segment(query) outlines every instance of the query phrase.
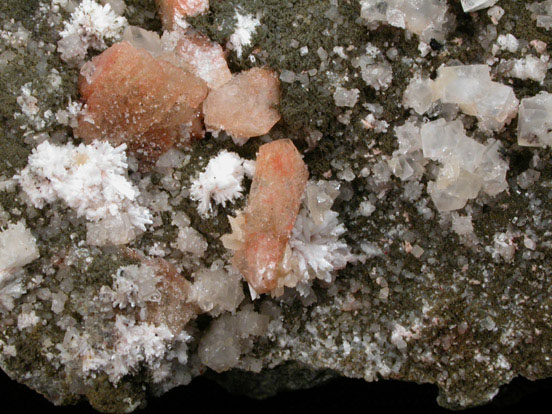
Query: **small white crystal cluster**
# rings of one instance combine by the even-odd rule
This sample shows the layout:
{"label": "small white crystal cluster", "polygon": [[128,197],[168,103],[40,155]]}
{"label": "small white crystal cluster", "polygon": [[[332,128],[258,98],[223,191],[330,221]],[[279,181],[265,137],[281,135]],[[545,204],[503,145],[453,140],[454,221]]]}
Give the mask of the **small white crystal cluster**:
{"label": "small white crystal cluster", "polygon": [[546,77],[550,64],[550,57],[547,55],[543,55],[539,58],[528,54],[522,58],[505,61],[500,64],[500,68],[505,68],[505,73],[507,76],[525,80],[533,80],[542,83]]}
{"label": "small white crystal cluster", "polygon": [[352,66],[360,69],[362,78],[365,83],[376,90],[376,91],[385,90],[391,85],[393,78],[393,73],[391,65],[385,58],[381,50],[369,42],[366,47],[366,53],[352,60]]}
{"label": "small white crystal cluster", "polygon": [[428,191],[438,210],[443,211],[449,211],[463,208],[468,200],[476,198],[481,190],[492,197],[507,189],[506,175],[508,170],[508,163],[501,158],[499,153],[500,143],[491,139],[486,146],[465,135],[465,131],[461,121],[448,122],[443,119],[438,120],[423,125],[420,132],[424,157],[440,162],[442,166],[439,170],[436,182],[428,182]]}
{"label": "small white crystal cluster", "polygon": [[251,45],[252,38],[257,29],[260,24],[259,18],[248,14],[242,14],[238,11],[235,12],[236,24],[234,31],[231,35],[227,44],[228,48],[235,51],[238,57],[240,59],[243,53],[243,48]]}
{"label": "small white crystal cluster", "polygon": [[537,26],[548,30],[552,29],[552,0],[548,0],[541,2],[536,2],[525,6],[532,12],[532,17],[536,20]]}
{"label": "small white crystal cluster", "polygon": [[533,97],[522,99],[519,110],[518,129],[518,144],[522,146],[539,147],[552,146],[552,94],[546,92],[542,92]]}
{"label": "small white crystal cluster", "polygon": [[212,322],[208,330],[201,339],[199,344],[198,353],[201,362],[210,368],[217,372],[223,372],[235,367],[240,363],[240,357],[250,349],[254,338],[265,335],[268,329],[269,317],[258,313],[253,310],[252,306],[246,306],[234,315],[228,314],[223,315]]}
{"label": "small white crystal cluster", "polygon": [[157,326],[146,322],[138,322],[124,315],[116,315],[114,327],[114,346],[108,346],[104,343],[94,343],[86,331],[80,332],[74,327],[69,327],[66,331],[63,342],[55,346],[60,352],[61,363],[70,366],[77,364],[85,376],[99,372],[104,372],[108,375],[111,382],[116,383],[124,376],[134,371],[143,363],[154,372],[160,366],[175,336],[166,325]]}
{"label": "small white crystal cluster", "polygon": [[70,143],[62,146],[58,146],[45,141],[36,148],[29,157],[28,164],[16,178],[32,204],[38,208],[43,208],[45,204],[61,199],[80,216],[86,217],[89,221],[87,238],[89,243],[99,245],[110,244],[126,244],[136,236],[136,229],[144,230],[152,221],[150,212],[137,203],[138,191],[126,177],[127,162],[126,164],[125,144],[115,148],[108,143],[96,141],[89,145],[82,144],[76,147]]}
{"label": "small white crystal cluster", "polygon": [[27,228],[23,221],[16,224],[11,224],[4,230],[0,232],[0,311],[8,310],[12,310],[14,306],[14,300],[18,298],[25,292],[25,288],[22,283],[20,269],[40,257],[35,238]]}
{"label": "small white crystal cluster", "polygon": [[412,108],[420,115],[428,111],[434,102],[439,100],[445,104],[456,104],[463,113],[478,117],[480,129],[491,131],[498,131],[508,123],[516,116],[519,102],[515,95],[513,88],[491,80],[490,67],[486,65],[459,65],[439,68],[437,77],[435,81],[418,77],[413,78],[407,88],[403,97],[403,105]]}
{"label": "small white crystal cluster", "polygon": [[461,0],[462,7],[465,12],[472,12],[484,9],[484,8],[488,8],[495,5],[498,1],[499,0]]}
{"label": "small white crystal cluster", "polygon": [[428,182],[428,191],[438,211],[451,211],[463,208],[469,199],[475,199],[481,191],[489,195],[494,196],[507,189],[506,174],[508,170],[508,164],[500,157],[499,150],[500,146],[498,142],[491,139],[486,146],[471,138],[467,137],[462,122],[458,120],[449,122],[444,119],[439,119],[418,127],[412,122],[408,122],[403,126],[396,129],[396,134],[399,141],[399,150],[395,152],[389,163],[395,175],[403,180],[420,179],[424,172],[424,166],[428,160],[438,161],[441,165],[438,171],[436,181]]}
{"label": "small white crystal cluster", "polygon": [[216,262],[209,268],[204,268],[193,274],[194,281],[190,293],[190,301],[198,305],[203,312],[208,312],[213,316],[217,316],[224,312],[233,312],[238,307],[245,297],[243,292],[242,279],[241,275],[237,273],[225,270],[221,262]]}
{"label": "small white crystal cluster", "polygon": [[179,231],[176,239],[172,245],[172,247],[177,249],[184,253],[188,253],[198,258],[204,257],[203,256],[208,247],[207,243],[201,234],[191,226],[191,222],[188,216],[182,212],[176,212],[173,217],[172,224],[178,227]]}
{"label": "small white crystal cluster", "polygon": [[336,271],[345,267],[347,263],[357,260],[356,256],[352,254],[349,246],[341,238],[346,232],[346,228],[338,219],[338,213],[330,209],[339,193],[339,183],[331,181],[311,182],[307,184],[303,205],[297,217],[286,251],[283,261],[283,268],[287,275],[279,280],[277,289],[273,292],[274,297],[280,295],[285,287],[294,287],[304,297],[308,296],[311,291],[310,285],[316,279],[329,283],[334,281]]}
{"label": "small white crystal cluster", "polygon": [[70,21],[66,22],[64,30],[60,32],[61,39],[58,43],[58,49],[63,60],[67,61],[74,60],[81,63],[85,60],[88,49],[93,49],[98,51],[102,51],[107,48],[106,40],[113,41],[119,40],[124,28],[128,24],[126,19],[116,14],[112,9],[110,4],[102,5],[93,0],[83,0],[72,13]]}
{"label": "small white crystal cluster", "polygon": [[424,171],[424,167],[427,162],[424,157],[422,151],[422,144],[419,125],[415,122],[411,121],[407,121],[404,125],[396,127],[394,131],[399,143],[399,147],[388,161],[389,166],[394,175],[403,181],[419,179],[423,176]]}
{"label": "small white crystal cluster", "polygon": [[147,302],[159,302],[161,298],[161,294],[157,286],[161,281],[156,269],[151,266],[143,264],[139,266],[132,265],[119,268],[113,279],[113,287],[102,286],[100,293],[102,297],[116,308],[124,309],[128,307],[131,308],[144,308]]}
{"label": "small white crystal cluster", "polygon": [[198,177],[193,181],[190,190],[190,195],[192,199],[199,202],[198,207],[199,213],[204,217],[209,217],[212,212],[211,199],[217,204],[221,204],[225,207],[227,202],[233,203],[234,201],[243,196],[243,189],[242,182],[245,176],[251,177],[254,173],[254,162],[245,160],[241,158],[235,153],[223,150],[215,157],[211,158],[204,172],[200,173]]}
{"label": "small white crystal cluster", "polygon": [[438,40],[444,40],[448,29],[447,24],[449,21],[447,14],[448,9],[447,2],[442,0],[418,0],[414,1],[396,0],[361,0],[361,17],[371,23],[377,23],[382,22],[387,23],[393,26],[405,29],[412,33],[417,34],[423,42],[429,43],[432,38]]}
{"label": "small white crystal cluster", "polygon": [[156,324],[147,322],[148,305],[161,302],[161,294],[158,287],[162,280],[155,268],[146,264],[121,267],[113,277],[112,286],[102,286],[98,296],[94,300],[101,304],[100,307],[117,308],[114,324],[106,324],[102,335],[109,335],[112,339],[108,341],[93,340],[88,329],[82,330],[73,325],[68,326],[63,342],[57,345],[61,362],[69,368],[76,367],[84,377],[101,372],[107,373],[111,382],[116,384],[122,377],[137,370],[141,365],[151,369],[154,381],[162,381],[170,372],[165,369],[172,359],[177,359],[185,365],[188,357],[186,343],[192,338],[185,330],[177,335],[164,323]]}

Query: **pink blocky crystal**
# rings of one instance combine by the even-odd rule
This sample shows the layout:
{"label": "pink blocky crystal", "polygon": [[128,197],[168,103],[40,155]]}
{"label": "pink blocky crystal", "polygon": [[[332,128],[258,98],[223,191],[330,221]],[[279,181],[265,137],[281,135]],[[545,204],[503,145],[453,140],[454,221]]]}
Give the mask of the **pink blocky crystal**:
{"label": "pink blocky crystal", "polygon": [[260,136],[268,133],[271,129],[280,119],[280,115],[276,107],[279,103],[280,96],[279,81],[275,73],[271,70],[259,68],[254,68],[237,75],[221,87],[210,92],[203,105],[206,127],[215,131],[224,130],[235,138],[245,139]]}
{"label": "pink blocky crystal", "polygon": [[161,258],[147,260],[147,264],[155,267],[158,271],[161,278],[161,282],[159,288],[161,298],[159,302],[153,302],[148,304],[148,321],[156,325],[166,324],[170,328],[173,333],[180,333],[190,320],[194,319],[199,312],[199,308],[190,302],[190,294],[191,284],[168,262]]}
{"label": "pink blocky crystal", "polygon": [[200,106],[208,92],[208,88],[202,80],[167,61],[155,58],[145,50],[136,48],[126,41],[114,45],[86,64],[81,71],[80,92],[87,108],[79,118],[75,134],[87,143],[96,140],[107,140],[113,145],[126,143],[130,151],[135,152],[139,159],[146,161],[154,161],[157,157],[177,143],[185,126],[191,128],[193,123],[197,123],[200,116]]}
{"label": "pink blocky crystal", "polygon": [[232,79],[232,75],[228,67],[224,52],[220,45],[211,41],[202,34],[192,31],[187,31],[178,42],[175,51],[177,57],[185,69],[205,81],[210,89],[217,89]]}
{"label": "pink blocky crystal", "polygon": [[255,173],[244,217],[243,231],[244,235],[244,243],[241,249],[235,252],[234,264],[257,293],[266,293],[277,287],[278,279],[286,275],[280,267],[288,241],[296,219],[308,178],[308,170],[300,154],[290,139],[284,139],[261,145],[257,158]]}
{"label": "pink blocky crystal", "polygon": [[169,30],[174,30],[177,22],[177,19],[190,16],[195,16],[205,12],[209,9],[209,0],[156,0],[163,23],[164,27]]}
{"label": "pink blocky crystal", "polygon": [[191,284],[183,275],[182,276],[172,264],[162,258],[149,258],[144,256],[136,250],[130,249],[122,249],[122,254],[135,260],[137,260],[154,269],[156,274],[159,278],[159,282],[156,286],[160,294],[160,298],[158,302],[152,301],[147,303],[147,314],[146,321],[157,326],[166,325],[175,334],[181,332],[188,322],[196,317],[200,312],[200,308],[190,300]]}

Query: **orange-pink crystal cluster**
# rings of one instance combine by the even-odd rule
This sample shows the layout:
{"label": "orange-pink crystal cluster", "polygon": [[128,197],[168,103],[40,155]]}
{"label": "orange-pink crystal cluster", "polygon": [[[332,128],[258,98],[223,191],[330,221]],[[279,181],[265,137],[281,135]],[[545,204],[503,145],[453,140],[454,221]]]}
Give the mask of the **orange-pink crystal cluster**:
{"label": "orange-pink crystal cluster", "polygon": [[112,46],[83,67],[80,83],[80,92],[86,104],[86,111],[80,117],[75,133],[87,142],[95,140],[107,140],[113,145],[126,143],[129,149],[147,161],[156,158],[175,144],[182,125],[190,125],[199,115],[201,104],[208,94],[208,87],[202,80],[167,61],[153,57],[148,51],[137,48],[127,42],[121,42]]}
{"label": "orange-pink crystal cluster", "polygon": [[[214,131],[224,130],[235,138],[244,140],[266,134],[279,121],[280,116],[276,108],[280,99],[279,82],[274,72],[264,68],[254,68],[233,76],[228,67],[223,48],[201,34],[191,30],[172,32],[177,40],[173,50],[165,51],[162,42],[156,34],[138,30],[142,42],[123,41],[114,45],[84,65],[81,70],[80,93],[86,106],[78,121],[74,134],[88,142],[96,140],[107,140],[113,145],[125,144],[145,166],[154,163],[159,156],[175,145],[185,145],[193,138],[202,138],[204,134],[204,118],[208,129]],[[144,43],[144,33],[147,39]]]}
{"label": "orange-pink crystal cluster", "polygon": [[266,293],[276,288],[279,279],[286,275],[280,266],[300,207],[301,201],[309,175],[308,170],[300,154],[290,139],[282,139],[261,146],[258,153],[255,173],[244,217],[243,231],[244,235],[244,242],[241,249],[236,251],[234,257],[234,264],[257,293]]}
{"label": "orange-pink crystal cluster", "polygon": [[211,92],[204,103],[203,108],[205,116],[205,123],[208,128],[215,131],[224,130],[236,138],[246,139],[267,134],[280,119],[280,114],[276,108],[280,98],[280,86],[278,78],[273,71],[261,68],[253,68],[235,76],[223,86]]}

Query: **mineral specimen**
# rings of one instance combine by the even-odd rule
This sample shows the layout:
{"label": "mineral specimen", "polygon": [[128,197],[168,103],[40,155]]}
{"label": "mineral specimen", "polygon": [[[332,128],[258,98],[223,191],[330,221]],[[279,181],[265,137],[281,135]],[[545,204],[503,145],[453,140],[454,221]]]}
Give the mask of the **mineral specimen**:
{"label": "mineral specimen", "polygon": [[246,209],[243,216],[243,245],[235,251],[233,263],[240,271],[256,293],[266,293],[277,287],[279,279],[286,275],[281,266],[284,255],[299,209],[302,197],[308,177],[308,170],[299,153],[290,140],[278,140],[260,147],[256,162],[255,173]]}
{"label": "mineral specimen", "polygon": [[178,142],[181,127],[188,125],[198,116],[199,107],[207,95],[207,87],[203,81],[168,62],[154,57],[146,50],[138,49],[126,41],[114,45],[85,65],[81,69],[80,92],[86,104],[84,113],[79,117],[79,124],[74,133],[88,142],[98,139],[106,140],[115,145],[126,143],[129,149],[145,160],[153,160]]}
{"label": "mineral specimen", "polygon": [[214,131],[224,130],[235,138],[247,140],[246,139],[267,134],[280,119],[280,115],[275,107],[278,105],[280,97],[279,82],[275,73],[267,69],[254,68],[234,76],[231,80],[218,89],[211,91],[203,104],[203,109],[206,127]]}
{"label": "mineral specimen", "polygon": [[[539,380],[552,375],[552,325],[550,320],[552,193],[550,45],[552,41],[551,1],[479,0],[292,0],[164,0],[3,0],[0,9],[0,367],[13,379],[23,383],[58,405],[86,400],[98,411],[117,414],[142,408],[150,395],[158,396],[203,374],[230,389],[260,398],[283,389],[309,387],[336,374],[370,381],[391,379],[433,384],[439,388],[438,404],[455,409],[486,403],[516,376]],[[188,393],[172,393],[180,407],[206,407],[212,402]],[[1,401],[4,412],[22,401],[8,391]],[[358,398],[349,391],[338,403],[344,411]],[[381,403],[368,386],[367,394],[372,408]]]}

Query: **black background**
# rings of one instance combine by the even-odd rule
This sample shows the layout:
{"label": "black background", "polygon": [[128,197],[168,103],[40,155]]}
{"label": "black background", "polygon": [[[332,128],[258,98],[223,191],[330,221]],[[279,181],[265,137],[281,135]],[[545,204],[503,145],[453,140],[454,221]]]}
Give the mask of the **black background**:
{"label": "black background", "polygon": [[[151,398],[146,409],[135,411],[136,414],[172,412],[192,413],[217,412],[228,413],[288,413],[293,412],[314,413],[318,412],[355,413],[408,413],[412,410],[427,413],[455,413],[436,405],[437,387],[430,385],[423,385],[394,381],[384,381],[369,383],[359,380],[343,379],[333,380],[319,387],[302,391],[284,392],[275,397],[260,401],[241,396],[232,395],[210,380],[198,377],[190,385],[172,390],[160,398]],[[544,412],[551,413],[552,378],[534,382],[517,377],[511,384],[504,386],[491,404],[460,412],[464,414],[489,413],[521,413],[525,411],[529,414]],[[0,414],[45,412],[60,413],[96,413],[87,403],[66,407],[55,407],[42,397],[25,386],[10,380],[4,373],[0,371]]]}

